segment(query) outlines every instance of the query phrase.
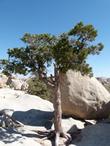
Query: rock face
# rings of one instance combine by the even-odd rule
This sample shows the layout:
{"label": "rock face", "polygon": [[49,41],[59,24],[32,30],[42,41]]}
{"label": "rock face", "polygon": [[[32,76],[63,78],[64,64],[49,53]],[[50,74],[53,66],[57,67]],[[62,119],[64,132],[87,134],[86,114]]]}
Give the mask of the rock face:
{"label": "rock face", "polygon": [[[23,124],[23,126],[22,127],[16,128],[16,132],[14,131],[12,127],[8,128],[5,127],[5,128],[0,127],[0,142],[0,146],[10,145],[11,146],[16,146],[14,145],[21,146],[31,146],[29,145],[36,146],[43,146],[43,144],[40,144],[40,138],[38,137],[36,132],[33,132],[37,130],[36,129],[44,131],[44,130],[49,129],[51,128],[53,115],[53,105],[51,102],[44,100],[37,96],[27,94],[23,91],[14,90],[9,88],[4,88],[0,89],[0,121],[2,118],[2,117],[1,113],[5,112],[8,115],[12,117],[12,119],[16,120]],[[51,146],[51,142],[49,140],[50,144],[49,146]],[[0,122],[0,126],[1,126],[1,121]]]}
{"label": "rock face", "polygon": [[27,91],[28,89],[28,83],[26,81],[19,78],[13,77],[8,77],[7,84],[8,85],[10,86],[8,87],[15,89],[13,90],[18,90]]}
{"label": "rock face", "polygon": [[110,124],[103,124],[99,123],[95,125],[88,126],[82,130],[81,134],[77,136],[78,137],[74,140],[73,140],[72,144],[68,145],[71,146],[110,146],[110,131],[109,133],[110,128]]}
{"label": "rock face", "polygon": [[21,90],[22,82],[18,79],[12,79],[12,81],[10,85],[10,86],[16,90]]}
{"label": "rock face", "polygon": [[27,91],[29,86],[26,80],[27,79],[23,79],[12,76],[7,76],[2,73],[0,73],[0,88],[2,88],[9,87],[14,89],[17,90]]}
{"label": "rock face", "polygon": [[[0,127],[0,146],[49,146],[53,146],[54,144],[54,139],[50,140],[51,139],[43,139],[43,133],[45,137],[46,131],[44,130],[50,129],[52,125],[53,117],[53,107],[52,103],[41,98],[37,96],[27,94],[23,91],[20,91],[7,88],[3,88],[1,89],[0,90],[0,112],[4,112],[8,115],[9,115],[15,120],[23,124],[19,127],[13,128],[14,127],[7,128],[9,127],[2,128],[4,127]],[[110,146],[110,119],[100,121],[100,123],[95,124],[95,121],[87,120],[85,121],[94,124],[94,125],[89,124],[88,126],[87,123],[85,128],[85,122],[71,118],[63,117],[62,124],[64,131],[70,133],[72,137],[72,142],[68,146]],[[64,138],[60,138],[60,144],[58,145],[65,146],[67,145],[64,144],[65,140]]]}
{"label": "rock face", "polygon": [[44,100],[37,96],[33,95],[31,95],[27,94],[23,91],[14,90],[9,88],[4,88],[0,89],[0,110],[5,109],[13,109],[15,111],[20,111],[25,112],[31,110],[32,110],[31,114],[34,110],[50,111],[53,111],[53,104],[50,102],[46,100]]}
{"label": "rock face", "polygon": [[71,115],[79,118],[88,119],[92,119],[103,118],[107,117],[110,113],[110,95],[108,91],[105,88],[97,79],[93,77],[91,78],[87,76],[83,76],[78,72],[74,72],[71,70],[69,70],[66,75],[62,74],[60,76],[61,86],[62,102],[62,106],[63,114],[66,115]]}
{"label": "rock face", "polygon": [[[73,133],[77,131],[79,129],[83,129],[84,127],[85,122],[75,119],[71,118],[73,117],[69,117],[67,118],[63,118],[62,121],[62,127],[64,132]],[[54,129],[54,124],[53,122],[52,129]]]}
{"label": "rock face", "polygon": [[37,125],[38,126],[42,125],[46,127],[50,126],[49,125],[49,122],[47,126],[47,123],[48,121],[53,118],[53,106],[51,102],[44,100],[37,96],[27,94],[23,91],[20,91],[6,88],[2,88],[1,90],[0,88],[0,111],[1,111],[5,110],[8,114],[9,116],[11,111],[11,113],[12,117],[20,122],[24,124],[33,125],[33,126]]}
{"label": "rock face", "polygon": [[103,84],[106,89],[110,92],[110,78],[100,77],[96,78]]}

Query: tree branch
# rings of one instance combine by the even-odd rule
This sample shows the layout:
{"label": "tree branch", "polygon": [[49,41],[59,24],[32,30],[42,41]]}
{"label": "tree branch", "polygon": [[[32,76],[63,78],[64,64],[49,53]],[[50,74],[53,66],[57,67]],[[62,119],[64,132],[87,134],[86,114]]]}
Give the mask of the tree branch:
{"label": "tree branch", "polygon": [[53,88],[54,86],[54,82],[52,78],[50,78],[52,77],[48,78],[46,73],[40,71],[38,72],[39,76],[39,79],[43,81],[47,86],[49,88]]}

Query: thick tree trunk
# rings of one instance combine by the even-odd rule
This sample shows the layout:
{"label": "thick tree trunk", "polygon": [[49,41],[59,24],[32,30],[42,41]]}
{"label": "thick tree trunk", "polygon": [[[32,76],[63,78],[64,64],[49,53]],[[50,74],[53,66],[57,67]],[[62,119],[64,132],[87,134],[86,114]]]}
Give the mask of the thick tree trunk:
{"label": "thick tree trunk", "polygon": [[54,107],[55,112],[54,110],[54,112],[55,116],[54,114],[55,118],[55,124],[54,122],[55,126],[55,131],[61,133],[63,132],[62,128],[62,124],[61,120],[62,122],[61,118],[62,120],[62,115],[61,102],[61,95],[60,88],[60,84],[59,82],[55,88],[55,94]]}
{"label": "thick tree trunk", "polygon": [[54,99],[53,98],[54,112],[54,120],[55,134],[56,138],[55,136],[55,146],[59,146],[59,140],[60,136],[61,136],[67,139],[68,141],[71,138],[69,134],[65,133],[64,132],[62,126],[62,115],[61,100],[61,93],[60,82],[59,71],[56,65],[54,65],[54,79],[50,80],[48,79],[46,75],[39,71],[39,78],[44,81],[47,85],[48,88],[51,92]]}
{"label": "thick tree trunk", "polygon": [[60,135],[63,135],[62,120],[62,116],[61,101],[61,97],[60,82],[59,77],[59,73],[56,69],[55,74],[55,90],[53,91],[55,91],[54,95],[55,93],[54,102],[54,125],[55,129],[56,139],[55,146],[58,146],[59,140]]}

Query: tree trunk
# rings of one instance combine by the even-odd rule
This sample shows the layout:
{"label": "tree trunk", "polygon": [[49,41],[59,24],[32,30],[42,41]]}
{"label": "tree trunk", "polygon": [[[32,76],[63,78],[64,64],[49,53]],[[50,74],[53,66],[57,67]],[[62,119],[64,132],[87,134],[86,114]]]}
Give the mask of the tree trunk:
{"label": "tree trunk", "polygon": [[55,91],[54,95],[55,93],[54,102],[54,125],[55,129],[56,139],[55,146],[58,146],[59,140],[60,135],[63,135],[62,120],[62,116],[61,101],[61,93],[60,86],[59,73],[57,69],[55,69],[55,90],[53,91]]}

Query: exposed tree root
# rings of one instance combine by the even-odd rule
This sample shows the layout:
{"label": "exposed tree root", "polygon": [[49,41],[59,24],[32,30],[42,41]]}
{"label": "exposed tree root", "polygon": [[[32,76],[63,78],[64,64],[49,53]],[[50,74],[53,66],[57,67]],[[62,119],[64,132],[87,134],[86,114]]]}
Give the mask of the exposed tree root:
{"label": "exposed tree root", "polygon": [[44,140],[51,139],[49,140],[54,140],[54,144],[55,142],[54,146],[60,146],[60,137],[62,137],[66,139],[65,144],[66,145],[68,145],[71,141],[72,139],[70,134],[66,133],[62,133],[60,134],[55,132],[55,130],[47,130],[45,131],[33,131],[38,133],[36,134],[39,134],[40,137],[43,137],[40,139]]}
{"label": "exposed tree root", "polygon": [[1,112],[0,110],[0,115],[1,121],[0,122],[0,126],[4,128],[15,128],[23,126],[24,125],[14,119],[9,115],[4,111],[6,110],[2,110]]}

